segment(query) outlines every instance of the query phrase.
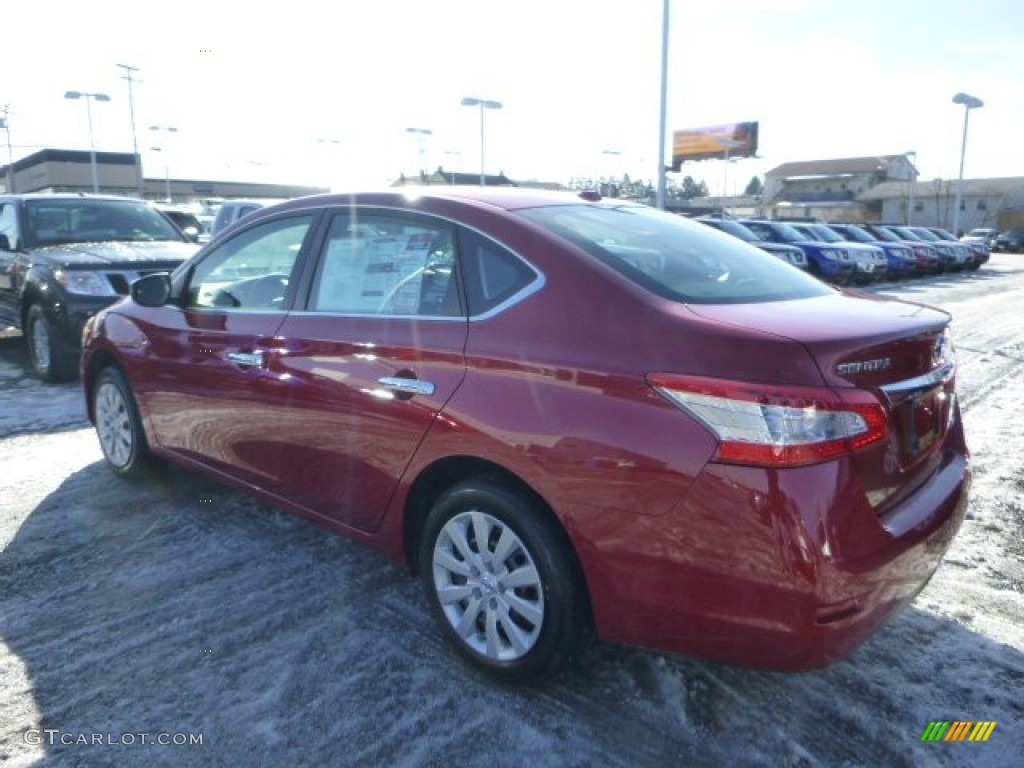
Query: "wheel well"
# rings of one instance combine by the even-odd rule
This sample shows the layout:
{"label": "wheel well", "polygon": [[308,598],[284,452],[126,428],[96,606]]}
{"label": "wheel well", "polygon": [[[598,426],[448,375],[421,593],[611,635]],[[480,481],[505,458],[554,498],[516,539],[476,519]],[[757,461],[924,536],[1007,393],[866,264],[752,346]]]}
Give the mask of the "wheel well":
{"label": "wheel well", "polygon": [[95,415],[93,411],[93,395],[95,382],[101,370],[108,367],[113,367],[121,370],[120,366],[114,356],[108,352],[101,350],[93,355],[89,362],[88,368],[84,373],[83,384],[87,416],[91,423],[95,421]]}
{"label": "wheel well", "polygon": [[22,333],[27,337],[28,331],[28,315],[32,306],[37,303],[41,303],[38,291],[27,289],[21,299],[20,316]]}
{"label": "wheel well", "polygon": [[435,463],[422,472],[414,482],[406,502],[404,532],[404,544],[407,563],[414,574],[419,571],[419,546],[423,528],[428,515],[438,498],[447,490],[457,484],[473,478],[484,479],[518,492],[534,501],[536,509],[551,521],[562,540],[562,544],[571,557],[576,574],[587,598],[587,615],[592,616],[589,600],[589,589],[578,555],[564,526],[549,504],[529,484],[502,466],[474,457],[448,457]]}

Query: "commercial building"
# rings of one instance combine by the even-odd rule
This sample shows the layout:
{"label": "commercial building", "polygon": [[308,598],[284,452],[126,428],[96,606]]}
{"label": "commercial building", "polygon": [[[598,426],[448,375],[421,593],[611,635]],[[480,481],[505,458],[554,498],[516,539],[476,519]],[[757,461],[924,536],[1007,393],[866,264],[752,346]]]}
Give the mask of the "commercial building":
{"label": "commercial building", "polygon": [[[88,151],[53,149],[43,149],[8,166],[0,166],[0,188],[18,193],[51,192],[92,192],[92,153]],[[325,188],[267,183],[186,179],[142,178],[143,195],[146,199],[165,200],[169,196],[175,203],[187,203],[210,198],[264,198],[271,199],[290,198],[329,191]],[[131,153],[95,152],[96,172],[99,193],[116,195],[137,196],[139,189],[138,170],[141,166],[137,156]]]}
{"label": "commercial building", "polygon": [[[762,202],[766,215],[776,218],[791,217],[807,217],[839,222],[882,221],[928,226],[952,227],[958,180],[919,181],[917,171],[906,155],[894,155],[785,163],[766,173]],[[980,227],[1003,229],[1024,225],[1024,177],[984,179],[964,179],[957,227],[964,231]]]}

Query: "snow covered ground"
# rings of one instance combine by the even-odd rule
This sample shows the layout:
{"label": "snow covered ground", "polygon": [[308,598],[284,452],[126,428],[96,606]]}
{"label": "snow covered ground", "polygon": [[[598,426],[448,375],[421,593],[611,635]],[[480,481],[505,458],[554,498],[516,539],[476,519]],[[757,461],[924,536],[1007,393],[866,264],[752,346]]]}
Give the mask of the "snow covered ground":
{"label": "snow covered ground", "polygon": [[[448,652],[430,619],[418,584],[400,569],[338,536],[176,468],[150,484],[126,484],[105,470],[76,385],[42,386],[27,375],[18,338],[0,342],[0,765],[235,766],[843,766],[1021,766],[1024,745],[1024,256],[998,255],[978,273],[882,286],[877,292],[938,305],[952,312],[960,365],[960,391],[976,474],[967,522],[937,575],[918,599],[848,660],[812,674],[773,674],[597,643],[579,669],[548,684],[510,689],[481,678]],[[931,720],[997,721],[987,743],[921,743],[920,737]]]}

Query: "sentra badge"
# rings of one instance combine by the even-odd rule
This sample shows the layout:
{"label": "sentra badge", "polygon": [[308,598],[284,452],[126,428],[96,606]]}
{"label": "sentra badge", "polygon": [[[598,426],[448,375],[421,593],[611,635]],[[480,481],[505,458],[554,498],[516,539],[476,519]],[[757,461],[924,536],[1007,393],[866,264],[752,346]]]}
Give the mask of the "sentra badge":
{"label": "sentra badge", "polygon": [[847,363],[840,364],[836,366],[837,372],[842,375],[850,375],[862,373],[881,371],[889,368],[892,364],[891,358],[886,357],[874,359]]}

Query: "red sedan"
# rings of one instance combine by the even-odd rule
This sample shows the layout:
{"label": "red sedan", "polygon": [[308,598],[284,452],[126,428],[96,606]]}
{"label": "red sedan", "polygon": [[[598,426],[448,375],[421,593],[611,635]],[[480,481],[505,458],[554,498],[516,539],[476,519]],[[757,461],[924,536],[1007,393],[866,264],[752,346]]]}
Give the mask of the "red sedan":
{"label": "red sedan", "polygon": [[703,225],[639,205],[565,193],[454,187],[305,198],[263,209],[210,243],[171,275],[151,275],[134,283],[131,296],[94,317],[86,327],[81,370],[87,406],[108,463],[119,475],[139,474],[164,458],[195,468],[366,543],[418,572],[440,626],[457,650],[495,676],[510,680],[549,674],[566,665],[586,635],[772,669],[807,669],[843,658],[925,585],[962,522],[970,465],[955,393],[955,362],[944,311],[840,291],[747,244]]}

